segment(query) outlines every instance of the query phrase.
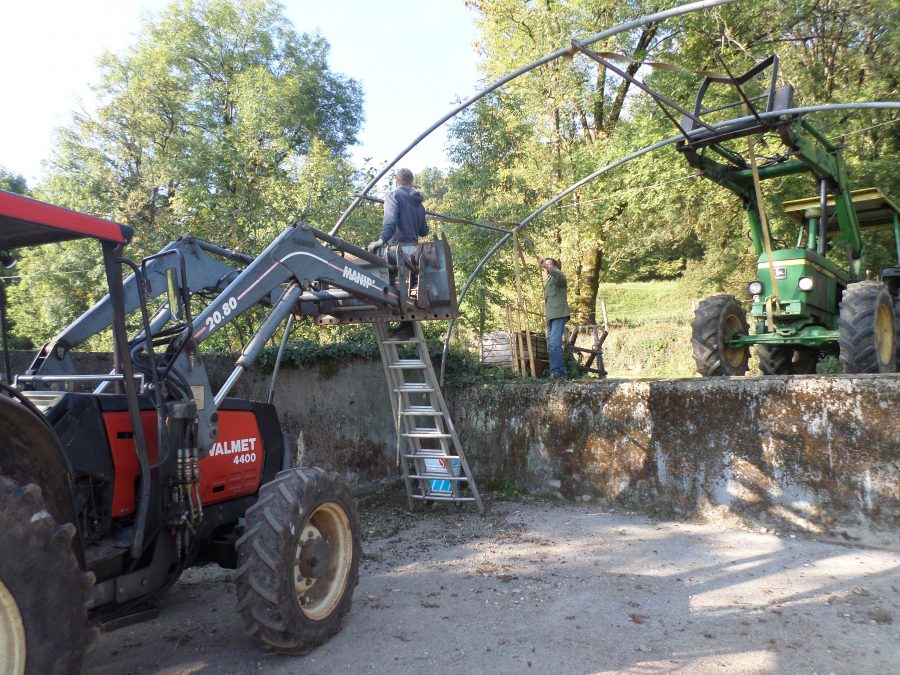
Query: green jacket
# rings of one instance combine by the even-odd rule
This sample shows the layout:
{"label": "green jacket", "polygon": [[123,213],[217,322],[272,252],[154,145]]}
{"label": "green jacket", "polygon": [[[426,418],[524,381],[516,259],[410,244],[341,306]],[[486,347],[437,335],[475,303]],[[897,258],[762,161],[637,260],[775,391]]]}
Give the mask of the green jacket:
{"label": "green jacket", "polygon": [[546,319],[549,320],[570,316],[570,312],[567,301],[567,280],[565,274],[560,270],[552,267],[548,272],[544,290]]}

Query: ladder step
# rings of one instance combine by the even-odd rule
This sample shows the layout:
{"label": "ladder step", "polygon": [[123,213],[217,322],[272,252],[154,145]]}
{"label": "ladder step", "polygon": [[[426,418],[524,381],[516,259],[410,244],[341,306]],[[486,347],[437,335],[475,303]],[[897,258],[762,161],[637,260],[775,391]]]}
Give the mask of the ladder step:
{"label": "ladder step", "polygon": [[400,412],[402,415],[423,416],[443,416],[443,412],[435,409],[430,406],[409,406]]}
{"label": "ladder step", "polygon": [[399,392],[406,393],[434,393],[434,388],[427,383],[404,383],[399,387],[392,389],[395,393]]}
{"label": "ladder step", "polygon": [[413,499],[432,501],[473,502],[476,500],[472,497],[455,497],[447,491],[445,494],[434,492],[428,495],[422,495],[414,494],[409,496]]}
{"label": "ladder step", "polygon": [[445,454],[440,451],[436,450],[432,454],[425,450],[423,452],[410,454],[403,454],[404,458],[413,459],[423,459],[427,460],[438,459],[444,459],[459,460],[459,455],[453,455]]}
{"label": "ladder step", "polygon": [[437,473],[425,472],[427,473],[414,475],[410,474],[407,478],[422,480],[445,480],[461,482],[468,482],[469,478],[464,476],[453,476],[446,473]]}
{"label": "ladder step", "polygon": [[417,359],[401,359],[388,365],[389,369],[423,369],[426,367],[424,361]]}
{"label": "ladder step", "polygon": [[451,435],[440,431],[436,429],[435,430],[423,429],[418,429],[412,432],[402,433],[401,436],[405,438],[451,438]]}
{"label": "ladder step", "polygon": [[388,338],[390,339],[383,340],[381,344],[393,344],[397,345],[408,344],[416,344],[420,341],[416,338],[409,338],[405,339],[399,338]]}

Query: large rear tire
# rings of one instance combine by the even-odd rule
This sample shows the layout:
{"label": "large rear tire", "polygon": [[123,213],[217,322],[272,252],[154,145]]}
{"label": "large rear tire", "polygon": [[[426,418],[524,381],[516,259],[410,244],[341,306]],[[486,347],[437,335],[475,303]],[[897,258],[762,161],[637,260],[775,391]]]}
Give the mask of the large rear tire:
{"label": "large rear tire", "polygon": [[32,483],[23,487],[0,475],[0,509],[5,523],[0,530],[0,660],[0,675],[79,673],[88,639],[85,593],[91,582],[91,575],[81,572],[70,543],[77,530],[72,524],[59,525],[46,510],[40,488]]}
{"label": "large rear tire", "polygon": [[788,345],[775,345],[759,344],[757,348],[757,354],[760,369],[764,375],[779,375],[812,374],[816,372],[816,365],[817,361],[816,354],[812,349],[798,348]]}
{"label": "large rear tire", "polygon": [[897,372],[897,329],[894,305],[888,289],[881,282],[865,281],[849,285],[844,292],[840,306],[839,335],[840,362],[844,373],[886,373]]}
{"label": "large rear tire", "polygon": [[703,300],[696,311],[692,323],[692,353],[700,376],[742,376],[748,371],[749,348],[745,346],[739,347],[732,347],[727,344],[727,336],[739,332],[744,335],[748,334],[749,330],[744,311],[739,302],[732,295],[718,295]]}
{"label": "large rear tire", "polygon": [[337,632],[352,603],[352,594],[357,583],[361,551],[359,518],[349,487],[334,474],[318,469],[293,469],[282,472],[271,482],[261,487],[258,502],[247,511],[245,534],[237,541],[238,567],[235,578],[238,598],[238,608],[250,632],[275,651],[302,655],[325,641]]}

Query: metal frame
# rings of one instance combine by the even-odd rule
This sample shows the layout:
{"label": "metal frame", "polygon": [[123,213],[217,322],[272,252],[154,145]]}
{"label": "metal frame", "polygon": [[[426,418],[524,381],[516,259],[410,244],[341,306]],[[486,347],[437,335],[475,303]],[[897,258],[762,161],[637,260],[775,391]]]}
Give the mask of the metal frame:
{"label": "metal frame", "polygon": [[371,190],[397,163],[430,134],[460,112],[487,95],[512,80],[545,64],[562,57],[570,57],[577,53],[579,47],[586,47],[596,42],[651,23],[717,6],[734,3],[739,0],[700,0],[619,24],[604,31],[574,42],[571,46],[559,49],[516,70],[499,79],[461,103],[440,118],[417,137],[370,180],[361,193],[357,195],[352,203],[342,214],[330,232],[334,235]]}
{"label": "metal frame", "polygon": [[[576,182],[549,200],[510,230],[505,232],[478,263],[461,290],[456,304],[460,308],[469,288],[483,267],[507,241],[562,198],[605,173],[645,154],[679,141],[691,144],[726,128],[739,128],[753,122],[764,126],[763,120],[832,110],[870,108],[900,108],[899,102],[870,102],[813,106],[774,110],[778,64],[777,56],[770,57],[736,79],[724,64],[728,77],[711,74],[707,75],[696,98],[693,113],[675,103],[614,66],[603,56],[587,48],[590,44],[647,24],[721,5],[730,4],[738,0],[702,0],[651,14],[623,23],[581,40],[573,40],[568,48],[561,48],[510,73],[489,85],[452,109],[420,134],[376,174],[342,214],[330,232],[333,236],[357,207],[365,200],[378,201],[367,195],[372,188],[411,150],[436,129],[480,99],[518,77],[558,58],[571,57],[580,53],[604,65],[651,95],[682,133],[649,146],[630,154]],[[704,94],[711,84],[720,82],[734,85],[751,114],[720,123],[711,124],[701,119],[702,114],[730,106],[707,109],[702,104]],[[747,98],[741,85],[769,67],[773,66],[768,90],[764,96]],[[456,318],[450,320],[444,342],[440,381],[442,385],[444,378],[446,357]],[[751,101],[766,99],[766,112],[758,112]],[[675,120],[668,107],[682,113],[682,124]],[[458,221],[485,227],[482,223],[459,219]]]}
{"label": "metal frame", "polygon": [[[581,187],[614,169],[651,152],[686,139],[683,135],[679,134],[642,148],[605,166],[564,189],[522,220],[511,232],[503,235],[478,263],[463,286],[457,301],[457,306],[461,308],[465,295],[482,268],[513,235],[528,225],[544,212],[565,197]],[[818,105],[801,107],[766,113],[758,113],[759,118],[775,117],[785,115],[801,115],[838,110],[873,109],[891,109],[900,110],[900,102],[862,102]],[[443,384],[447,351],[455,324],[455,319],[450,321],[444,340],[442,364],[440,380]],[[741,118],[713,124],[714,129],[728,125],[756,120],[752,114]]]}

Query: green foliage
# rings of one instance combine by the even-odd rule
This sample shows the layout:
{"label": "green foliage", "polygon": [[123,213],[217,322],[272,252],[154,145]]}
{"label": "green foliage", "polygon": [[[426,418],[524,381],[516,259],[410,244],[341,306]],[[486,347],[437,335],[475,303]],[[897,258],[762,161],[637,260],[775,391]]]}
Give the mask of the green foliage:
{"label": "green foliage", "polygon": [[99,244],[92,240],[77,240],[21,250],[21,258],[14,270],[18,277],[17,282],[9,288],[10,313],[14,322],[13,335],[20,340],[26,340],[36,346],[45,343],[75,316],[84,311],[97,299],[98,290],[106,288],[106,281]]}
{"label": "green foliage", "polygon": [[0,165],[0,190],[4,190],[10,192],[28,196],[30,193],[25,178],[20,174],[13,173]]}
{"label": "green foliage", "polygon": [[[57,204],[120,221],[136,228],[129,255],[135,257],[154,252],[186,232],[251,255],[257,254],[286,226],[302,218],[327,230],[337,217],[359,178],[346,154],[362,123],[362,92],[359,84],[327,68],[328,44],[321,35],[297,33],[274,0],[177,0],[145,25],[133,45],[121,54],[106,53],[98,60],[99,78],[93,88],[99,104],[94,112],[75,114],[69,125],[57,131],[47,179],[37,189],[38,196]],[[105,284],[96,285],[97,255],[66,244],[59,250],[67,268],[90,270],[83,278],[66,280],[49,273],[38,252],[22,261],[26,267],[11,310],[23,334],[38,342],[57,331],[103,293]],[[239,346],[240,332],[228,331],[219,340],[232,336],[231,348]]]}
{"label": "green foliage", "polygon": [[[283,364],[301,368],[333,362],[341,362],[356,358],[374,359],[379,357],[378,345],[371,327],[364,325],[352,325],[338,328],[327,332],[322,328],[315,334],[315,338],[292,338],[286,347],[283,357]],[[267,347],[260,356],[257,364],[264,370],[272,370],[277,356],[278,347]]]}
{"label": "green foliage", "polygon": [[[35,192],[61,205],[116,219],[136,227],[132,256],[155,251],[184,231],[255,255],[288,223],[301,219],[327,230],[375,167],[352,168],[346,154],[362,122],[360,85],[327,68],[328,44],[321,35],[297,33],[274,0],[178,0],[146,25],[130,50],[100,58],[96,112],[78,115],[57,134],[48,178]],[[507,227],[529,220],[520,242],[528,264],[519,268],[525,302],[534,314],[542,309],[542,288],[533,256],[561,258],[570,286],[570,302],[577,317],[590,317],[602,298],[621,329],[647,330],[619,350],[625,370],[653,371],[654,359],[681,341],[659,325],[682,331],[691,300],[722,291],[741,296],[755,266],[741,199],[711,182],[698,178],[672,146],[604,174],[538,214],[537,209],[574,182],[677,131],[653,100],[594,61],[576,55],[552,61],[490,94],[458,116],[449,126],[450,171],[425,170],[417,177],[430,209]],[[701,80],[689,71],[729,68],[739,73],[776,49],[781,60],[780,80],[795,85],[795,104],[896,99],[900,58],[899,7],[894,0],[796,0],[749,0],[643,27],[592,45],[593,49],[679,64],[684,70],[624,68],[688,107]],[[563,3],[523,3],[518,0],[470,0],[480,31],[477,47],[485,80],[492,81],[581,37],[674,3],[573,0]],[[103,292],[96,252],[75,244],[24,256],[11,310],[22,335],[41,342]],[[900,125],[886,112],[860,111],[815,116],[814,124],[841,143],[853,187],[878,186],[895,199],[900,198],[900,175],[896,170]],[[481,332],[507,328],[506,307],[515,301],[515,262],[509,245],[483,269],[468,293],[457,330],[461,344],[475,344]],[[375,353],[370,333],[327,333],[307,325],[297,327],[289,361],[298,365]],[[452,241],[458,291],[501,236],[497,231],[432,221],[432,228]],[[765,183],[765,200],[776,242],[794,242],[797,233],[779,210],[779,203],[815,192],[811,177],[793,177]],[[368,241],[379,227],[381,207],[368,205],[358,208],[341,233],[352,241]],[[243,345],[261,317],[252,311],[217,335],[206,347],[225,350]],[[868,238],[870,271],[894,261],[890,234]],[[461,377],[500,377],[452,353],[448,365]],[[775,138],[761,138],[757,148],[763,158],[785,151]],[[734,91],[714,86],[706,103],[731,102]],[[47,256],[63,264],[66,275],[48,274]],[[664,279],[642,295],[630,283]],[[745,154],[747,139],[737,139],[727,147]],[[750,82],[751,95],[763,84]]]}
{"label": "green foliage", "polygon": [[[282,366],[301,368],[317,367],[333,368],[355,359],[380,359],[376,335],[370,326],[362,324],[326,328],[303,324],[296,327],[285,349]],[[451,386],[496,381],[513,381],[521,379],[508,370],[490,367],[480,363],[471,351],[452,346],[448,351],[445,372],[445,382]],[[442,357],[444,332],[440,322],[428,322],[423,324],[428,352],[436,369],[440,369],[440,361]],[[263,350],[257,362],[262,371],[271,371],[277,357],[278,346],[274,345]],[[415,350],[408,346],[409,353],[400,356],[413,357]]]}
{"label": "green foliage", "polygon": [[[570,303],[580,316],[596,310],[598,280],[591,267],[600,260],[600,281],[615,282],[682,278],[687,300],[725,291],[742,297],[747,280],[753,276],[755,259],[740,198],[711,182],[694,177],[684,158],[671,146],[607,173],[558,202],[529,224],[522,240],[526,253],[559,257],[570,280]],[[450,136],[454,168],[446,178],[445,204],[488,218],[519,220],[571,183],[632,152],[677,132],[652,100],[589,59],[577,56],[548,63],[483,100],[455,125]],[[852,0],[801,0],[787,5],[777,0],[753,0],[693,14],[629,32],[591,47],[599,51],[617,51],[632,57],[676,63],[689,71],[722,70],[718,54],[734,72],[742,72],[776,49],[781,61],[780,80],[795,85],[795,104],[895,99],[900,61],[897,32],[889,29],[900,21],[900,6],[889,0],[861,4]],[[580,37],[661,7],[607,2],[521,3],[514,0],[472,0],[481,32],[478,43],[485,79],[491,81]],[[879,186],[896,199],[900,194],[896,165],[900,128],[886,112],[856,111],[815,116],[814,122],[827,136],[841,140],[853,187]],[[472,288],[463,325],[469,330],[505,326],[503,306],[513,302],[511,255],[498,255]],[[765,182],[764,191],[774,239],[783,243],[796,241],[797,232],[779,212],[779,203],[816,192],[811,175]],[[644,70],[638,74],[663,93],[690,108],[701,79],[686,71]],[[890,236],[869,242],[869,269],[876,271],[892,258]],[[495,237],[484,236],[485,244],[471,247],[459,260],[458,270],[466,275]],[[707,104],[733,101],[736,92],[727,87],[712,87]],[[758,152],[768,157],[784,151],[776,139],[758,139]],[[541,307],[540,288],[526,282],[526,300],[531,307]],[[731,142],[730,148],[746,155],[746,138]],[[751,95],[764,83],[750,82]],[[723,119],[735,112],[730,109],[719,114]]]}
{"label": "green foliage", "polygon": [[682,320],[691,316],[691,303],[692,297],[690,291],[683,282],[670,281],[638,282],[600,284],[600,296],[606,306],[608,319],[611,324],[639,325],[660,321]]}
{"label": "green foliage", "polygon": [[829,375],[840,374],[844,371],[841,366],[839,358],[833,355],[826,355],[819,360],[816,364],[816,373],[820,375]]}

